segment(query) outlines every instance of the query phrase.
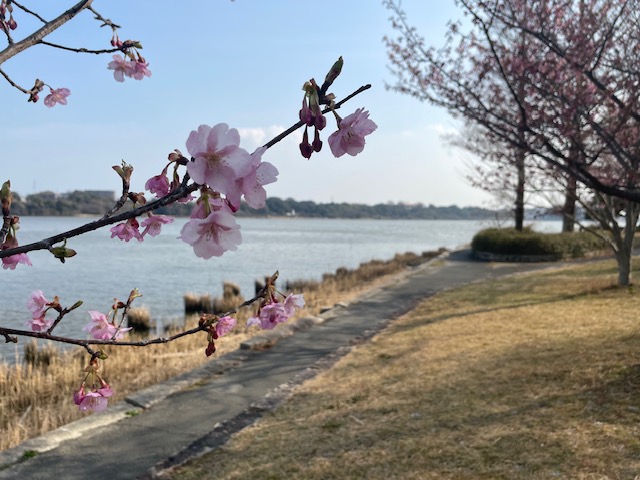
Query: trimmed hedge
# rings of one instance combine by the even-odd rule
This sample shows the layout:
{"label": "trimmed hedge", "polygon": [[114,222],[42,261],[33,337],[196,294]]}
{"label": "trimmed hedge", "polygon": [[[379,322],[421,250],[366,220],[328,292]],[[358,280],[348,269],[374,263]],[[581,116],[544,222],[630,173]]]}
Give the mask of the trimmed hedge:
{"label": "trimmed hedge", "polygon": [[584,231],[569,233],[556,233],[552,234],[536,232],[527,226],[521,233],[513,228],[492,228],[483,230],[477,233],[473,238],[471,246],[473,253],[478,256],[483,253],[496,255],[515,256],[548,257],[555,260],[584,257],[607,249],[607,245],[604,241],[593,234]]}

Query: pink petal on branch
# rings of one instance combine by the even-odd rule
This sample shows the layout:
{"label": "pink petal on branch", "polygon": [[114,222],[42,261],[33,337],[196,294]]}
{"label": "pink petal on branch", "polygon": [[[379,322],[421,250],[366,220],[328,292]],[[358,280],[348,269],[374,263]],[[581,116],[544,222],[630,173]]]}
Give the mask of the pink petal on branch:
{"label": "pink petal on branch", "polygon": [[245,150],[239,147],[240,138],[237,129],[230,129],[227,124],[221,123],[211,127],[204,125],[200,125],[197,131],[192,131],[186,142],[187,151],[195,159],[187,164],[188,173],[195,182],[201,185],[205,184],[219,193],[224,194],[233,189],[236,180],[245,176],[252,170],[252,156]]}
{"label": "pink petal on branch", "polygon": [[112,396],[113,392],[108,385],[95,391],[86,392],[82,397],[78,396],[76,399],[76,392],[74,392],[74,401],[78,406],[80,411],[92,411],[97,412],[104,411],[108,405],[108,397]]}
{"label": "pink petal on branch", "polygon": [[[3,269],[9,269],[14,270],[18,264],[24,264],[32,267],[32,264],[26,253],[21,253],[2,258],[2,265]],[[6,250],[15,248],[19,246],[16,237],[11,235],[7,235],[5,242],[0,246],[0,250]]]}
{"label": "pink petal on branch", "polygon": [[145,189],[154,194],[159,198],[166,196],[170,190],[170,184],[168,179],[165,174],[161,174],[150,178],[145,184]]}
{"label": "pink petal on branch", "polygon": [[237,322],[236,319],[230,316],[225,316],[220,318],[219,318],[215,326],[215,331],[219,338],[220,337],[230,332],[235,326]]}
{"label": "pink petal on branch", "polygon": [[142,236],[148,234],[154,237],[160,234],[161,232],[162,225],[172,223],[174,219],[164,215],[152,215],[141,222],[141,226],[145,227],[142,233]]}
{"label": "pink petal on branch", "polygon": [[43,315],[46,309],[49,302],[46,298],[41,290],[36,290],[31,293],[31,297],[29,299],[27,303],[27,308],[31,311],[34,318],[39,317]]}
{"label": "pink petal on branch", "polygon": [[120,82],[124,82],[124,75],[131,77],[133,70],[133,66],[131,61],[127,61],[123,56],[117,54],[113,56],[113,61],[109,62],[107,68],[114,71],[114,77],[116,81]]}
{"label": "pink petal on branch", "polygon": [[363,151],[365,144],[365,136],[371,133],[377,129],[377,125],[368,118],[370,113],[362,108],[340,120],[339,129],[328,137],[328,141],[332,152],[334,156],[339,157],[346,153],[352,156],[354,156]]}
{"label": "pink petal on branch", "polygon": [[291,294],[286,297],[283,303],[284,305],[285,311],[289,317],[294,316],[295,310],[304,307],[305,303],[304,298],[302,294]]}
{"label": "pink petal on branch", "polygon": [[230,187],[226,194],[227,201],[231,204],[232,208],[236,211],[240,206],[240,199],[243,194],[248,205],[253,208],[264,208],[266,200],[266,192],[263,186],[277,181],[278,169],[268,162],[261,162],[261,156],[267,148],[261,147],[251,154],[252,164],[252,168],[248,174],[235,180],[234,184]]}
{"label": "pink petal on branch", "polygon": [[67,98],[70,94],[70,90],[66,88],[52,89],[50,87],[50,94],[45,97],[44,102],[45,105],[50,108],[54,106],[58,103],[62,105],[67,105]]}
{"label": "pink petal on branch", "polygon": [[237,245],[241,243],[240,227],[236,222],[231,211],[224,200],[216,199],[209,202],[209,215],[202,204],[196,206],[188,223],[184,225],[179,238],[193,247],[195,255],[201,258],[208,259],[214,256],[221,256],[225,251],[237,249]]}
{"label": "pink petal on branch", "polygon": [[119,339],[128,331],[132,328],[121,328],[119,329],[109,321],[105,315],[98,311],[88,311],[89,315],[91,316],[91,321],[82,329],[89,333],[94,339],[99,340]]}
{"label": "pink petal on branch", "polygon": [[142,235],[138,229],[139,228],[139,224],[135,218],[132,218],[123,223],[117,225],[111,228],[110,231],[112,233],[111,238],[117,237],[126,242],[129,242],[132,238],[136,238],[140,242],[144,240]]}
{"label": "pink petal on branch", "polygon": [[136,80],[142,80],[145,76],[149,78],[152,74],[148,67],[149,64],[147,62],[137,61],[132,63],[130,72],[130,76]]}
{"label": "pink petal on branch", "polygon": [[263,329],[269,330],[274,328],[278,323],[282,323],[287,321],[289,317],[283,304],[279,302],[274,302],[261,307],[257,317],[251,317],[247,322],[247,326],[259,325]]}
{"label": "pink petal on branch", "polygon": [[44,313],[38,317],[34,317],[34,318],[26,322],[27,326],[34,332],[43,332],[49,329],[49,327],[53,324],[53,320],[45,318]]}

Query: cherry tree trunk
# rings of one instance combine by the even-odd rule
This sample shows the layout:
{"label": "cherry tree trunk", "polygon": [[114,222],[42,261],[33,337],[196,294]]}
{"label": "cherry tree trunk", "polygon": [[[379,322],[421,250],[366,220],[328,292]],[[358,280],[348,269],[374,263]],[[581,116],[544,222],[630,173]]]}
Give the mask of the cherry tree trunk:
{"label": "cherry tree trunk", "polygon": [[627,202],[627,206],[625,210],[626,216],[626,222],[623,231],[625,235],[613,235],[617,245],[616,252],[616,258],[618,270],[618,287],[628,287],[631,283],[631,271],[633,252],[633,244],[637,221],[640,210],[640,205],[632,202]]}
{"label": "cherry tree trunk", "polygon": [[577,196],[577,182],[575,176],[568,176],[567,183],[565,190],[565,200],[562,211],[563,218],[562,221],[562,232],[573,232],[575,228],[575,219]]}

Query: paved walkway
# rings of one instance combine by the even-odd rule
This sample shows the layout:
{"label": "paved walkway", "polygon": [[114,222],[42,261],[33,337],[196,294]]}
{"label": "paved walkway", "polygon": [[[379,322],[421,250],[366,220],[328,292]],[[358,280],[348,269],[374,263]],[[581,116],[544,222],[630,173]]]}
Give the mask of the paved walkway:
{"label": "paved walkway", "polygon": [[[417,303],[439,291],[475,281],[546,267],[552,264],[502,264],[473,261],[467,251],[460,251],[422,265],[399,276],[391,283],[369,292],[351,305],[336,307],[317,318],[298,321],[295,330],[278,327],[272,334],[283,338],[259,337],[245,345],[255,349],[241,349],[222,356],[203,367],[165,383],[140,392],[113,406],[106,412],[90,416],[0,454],[0,479],[69,480],[92,478],[115,480],[119,479],[154,478],[155,473],[224,443],[230,435],[259,418],[264,412],[285,399],[293,386],[329,366],[353,344],[364,341],[397,317],[411,310]],[[41,453],[17,463],[29,449]],[[265,343],[273,344],[267,349],[254,348]]]}

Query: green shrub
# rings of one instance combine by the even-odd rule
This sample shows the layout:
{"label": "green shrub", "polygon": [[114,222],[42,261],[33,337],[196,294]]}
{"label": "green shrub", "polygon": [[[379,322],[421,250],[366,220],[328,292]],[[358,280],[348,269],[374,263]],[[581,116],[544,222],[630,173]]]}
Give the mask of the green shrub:
{"label": "green shrub", "polygon": [[473,238],[471,247],[473,252],[482,252],[501,255],[543,256],[555,259],[578,258],[607,249],[607,244],[601,239],[591,233],[584,231],[569,233],[556,233],[552,234],[536,232],[527,226],[521,233],[513,228],[500,229],[496,228],[485,229],[477,233]]}

